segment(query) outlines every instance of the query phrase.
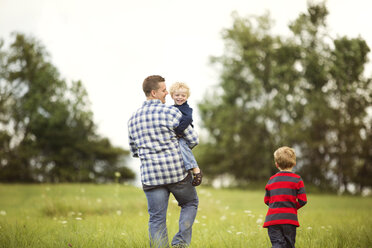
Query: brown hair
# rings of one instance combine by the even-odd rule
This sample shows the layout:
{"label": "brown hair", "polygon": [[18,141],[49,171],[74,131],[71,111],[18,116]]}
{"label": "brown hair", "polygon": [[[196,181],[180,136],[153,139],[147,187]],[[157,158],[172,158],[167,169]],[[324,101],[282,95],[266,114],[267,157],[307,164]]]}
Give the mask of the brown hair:
{"label": "brown hair", "polygon": [[143,90],[146,96],[148,96],[150,95],[152,90],[157,90],[159,87],[159,83],[161,82],[165,82],[165,79],[162,77],[158,75],[151,75],[153,76],[148,76],[143,82],[143,86],[142,84]]}
{"label": "brown hair", "polygon": [[275,161],[278,165],[280,169],[288,169],[294,167],[296,163],[296,157],[294,149],[293,149],[289,147],[285,146],[277,149],[274,153],[274,157]]}

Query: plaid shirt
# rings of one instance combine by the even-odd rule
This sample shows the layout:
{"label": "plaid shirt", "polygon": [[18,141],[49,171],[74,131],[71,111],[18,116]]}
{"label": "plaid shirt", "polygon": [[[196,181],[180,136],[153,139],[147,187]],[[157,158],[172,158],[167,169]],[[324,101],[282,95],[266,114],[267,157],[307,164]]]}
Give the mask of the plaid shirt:
{"label": "plaid shirt", "polygon": [[[133,157],[139,157],[141,161],[141,180],[144,185],[154,186],[179,182],[187,176],[187,172],[184,168],[183,161],[177,137],[174,130],[179,124],[182,114],[178,109],[173,106],[168,106],[164,104],[159,100],[146,100],[142,107],[137,110],[128,121],[128,129],[130,150]],[[191,148],[198,144],[198,137],[193,128],[189,126],[184,132],[184,137]]]}

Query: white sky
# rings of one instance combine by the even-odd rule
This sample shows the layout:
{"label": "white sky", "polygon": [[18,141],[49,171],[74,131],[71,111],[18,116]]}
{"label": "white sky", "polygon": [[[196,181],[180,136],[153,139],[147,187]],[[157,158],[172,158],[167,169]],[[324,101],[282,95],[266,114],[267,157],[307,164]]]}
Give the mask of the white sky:
{"label": "white sky", "polygon": [[[218,72],[209,65],[209,56],[217,56],[222,54],[224,45],[221,36],[221,29],[231,27],[232,22],[231,13],[236,10],[240,16],[261,15],[268,11],[275,22],[274,32],[281,34],[288,33],[287,23],[296,19],[300,12],[306,12],[307,2],[303,0],[187,0],[52,0],[0,0],[0,37],[9,42],[10,33],[14,31],[32,35],[42,42],[51,56],[52,62],[60,72],[62,77],[68,80],[81,80],[88,91],[95,120],[99,128],[99,133],[109,138],[114,145],[128,149],[127,138],[127,121],[132,113],[139,107],[145,99],[141,88],[143,79],[149,75],[158,74],[164,76],[168,86],[175,81],[183,81],[189,84],[192,93],[189,103],[194,109],[194,118],[197,130],[200,123],[196,104],[201,100],[204,94],[209,88],[218,83]],[[328,20],[331,36],[346,35],[350,37],[362,36],[372,49],[372,30],[370,26],[372,22],[372,0],[329,0],[327,6],[330,13]],[[172,104],[172,100],[168,96],[166,104]]]}

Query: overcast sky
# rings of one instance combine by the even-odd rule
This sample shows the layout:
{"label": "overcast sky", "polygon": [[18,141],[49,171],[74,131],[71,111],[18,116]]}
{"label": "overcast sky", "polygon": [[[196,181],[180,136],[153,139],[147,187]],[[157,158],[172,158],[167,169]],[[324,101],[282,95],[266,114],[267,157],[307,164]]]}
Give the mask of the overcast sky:
{"label": "overcast sky", "polygon": [[[194,117],[198,132],[200,121],[196,105],[202,98],[205,92],[218,83],[218,73],[209,64],[209,57],[222,55],[224,46],[221,36],[221,29],[231,27],[232,22],[231,13],[236,10],[240,16],[261,15],[268,11],[275,22],[273,31],[278,34],[288,34],[288,23],[296,19],[301,12],[306,12],[308,1],[302,0],[169,0],[0,0],[0,37],[9,42],[11,32],[16,31],[32,35],[42,42],[51,56],[52,61],[66,81],[81,80],[86,88],[90,97],[95,120],[98,126],[99,133],[109,138],[114,145],[128,149],[127,138],[127,121],[132,113],[139,107],[145,99],[141,87],[144,78],[155,73],[164,76],[168,86],[175,81],[185,81],[191,88],[191,97],[188,102],[194,109]],[[328,24],[331,36],[363,37],[372,49],[372,14],[372,0],[328,0],[327,5],[329,11]],[[166,104],[172,104],[172,100],[168,96]]]}

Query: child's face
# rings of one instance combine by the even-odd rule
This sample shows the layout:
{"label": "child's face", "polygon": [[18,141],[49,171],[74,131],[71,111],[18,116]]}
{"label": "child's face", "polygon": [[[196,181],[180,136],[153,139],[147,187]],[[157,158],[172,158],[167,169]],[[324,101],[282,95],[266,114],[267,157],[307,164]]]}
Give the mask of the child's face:
{"label": "child's face", "polygon": [[176,105],[181,105],[186,102],[188,97],[187,96],[187,90],[183,88],[181,88],[177,90],[171,95],[173,96],[171,96],[174,101]]}

